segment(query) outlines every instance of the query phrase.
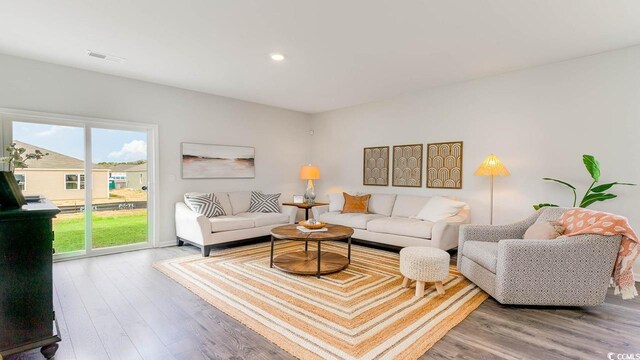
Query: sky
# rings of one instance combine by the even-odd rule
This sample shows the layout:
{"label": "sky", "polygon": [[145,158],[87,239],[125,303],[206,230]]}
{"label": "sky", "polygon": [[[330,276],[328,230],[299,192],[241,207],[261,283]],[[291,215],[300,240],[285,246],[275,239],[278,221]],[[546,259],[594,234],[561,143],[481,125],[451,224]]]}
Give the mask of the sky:
{"label": "sky", "polygon": [[[13,138],[19,141],[76,158],[84,160],[84,128],[20,122],[13,122]],[[147,137],[145,132],[140,132],[92,128],[92,155],[94,163],[103,162],[126,162],[140,160],[146,160]]]}

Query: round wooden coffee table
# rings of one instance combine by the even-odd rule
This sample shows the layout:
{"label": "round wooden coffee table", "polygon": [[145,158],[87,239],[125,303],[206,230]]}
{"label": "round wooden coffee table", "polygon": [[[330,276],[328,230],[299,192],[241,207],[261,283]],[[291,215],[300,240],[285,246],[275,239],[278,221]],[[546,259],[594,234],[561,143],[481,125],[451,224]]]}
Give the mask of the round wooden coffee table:
{"label": "round wooden coffee table", "polygon": [[[298,225],[292,224],[276,227],[271,230],[271,240],[270,267],[276,267],[281,270],[292,273],[297,274],[311,275],[315,274],[318,278],[323,274],[327,274],[339,271],[347,267],[350,263],[351,251],[351,237],[354,232],[352,228],[344,226],[326,224],[328,231],[318,232],[304,232],[297,229]],[[274,239],[298,241],[305,241],[305,247],[304,251],[295,251],[282,254],[274,258]],[[347,257],[333,252],[321,251],[321,243],[325,241],[337,241],[340,240],[347,240]],[[317,242],[317,251],[308,251],[308,241]]]}

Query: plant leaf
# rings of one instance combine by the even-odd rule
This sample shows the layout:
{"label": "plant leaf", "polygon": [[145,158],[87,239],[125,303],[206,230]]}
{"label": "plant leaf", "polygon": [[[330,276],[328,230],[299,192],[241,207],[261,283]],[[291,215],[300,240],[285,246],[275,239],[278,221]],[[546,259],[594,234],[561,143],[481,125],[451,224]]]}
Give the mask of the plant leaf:
{"label": "plant leaf", "polygon": [[637,184],[629,183],[614,182],[612,183],[608,183],[597,186],[591,189],[592,192],[596,193],[600,193],[605,191],[616,185],[623,185],[634,186]]}
{"label": "plant leaf", "polygon": [[544,207],[558,207],[558,205],[547,203],[539,203],[541,204],[537,204],[533,205],[534,210],[536,210],[536,211]]}
{"label": "plant leaf", "polygon": [[593,193],[584,197],[580,205],[580,207],[585,208],[597,201],[603,201],[615,198],[618,196],[614,194],[598,193]]}
{"label": "plant leaf", "polygon": [[585,154],[583,156],[583,162],[587,170],[590,174],[593,180],[597,182],[598,180],[599,182],[600,172],[600,165],[598,161],[594,156]]}
{"label": "plant leaf", "polygon": [[574,190],[577,189],[574,186],[566,182],[559,180],[551,178],[546,177],[542,180],[553,181],[562,184]]}

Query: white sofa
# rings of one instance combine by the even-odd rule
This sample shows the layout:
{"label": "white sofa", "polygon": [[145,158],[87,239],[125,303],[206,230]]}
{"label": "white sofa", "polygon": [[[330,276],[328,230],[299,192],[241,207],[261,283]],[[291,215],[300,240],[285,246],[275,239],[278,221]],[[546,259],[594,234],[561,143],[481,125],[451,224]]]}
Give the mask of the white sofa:
{"label": "white sofa", "polygon": [[465,206],[458,214],[437,222],[426,221],[415,218],[430,198],[425,196],[385,194],[372,194],[369,203],[367,214],[355,213],[341,213],[344,200],[341,194],[329,194],[330,204],[312,208],[314,218],[327,223],[348,226],[354,229],[353,238],[373,242],[401,247],[416,246],[428,246],[447,250],[457,247],[458,241],[459,225],[469,223],[469,205]]}
{"label": "white sofa", "polygon": [[201,248],[203,256],[208,256],[211,249],[217,245],[248,239],[270,235],[270,230],[274,227],[295,222],[298,208],[291,206],[281,206],[281,213],[256,213],[248,212],[250,205],[251,191],[238,191],[234,192],[214,192],[216,197],[227,215],[209,218],[193,211],[183,202],[177,202],[175,206],[175,215],[176,231],[178,246],[182,246],[186,242]]}

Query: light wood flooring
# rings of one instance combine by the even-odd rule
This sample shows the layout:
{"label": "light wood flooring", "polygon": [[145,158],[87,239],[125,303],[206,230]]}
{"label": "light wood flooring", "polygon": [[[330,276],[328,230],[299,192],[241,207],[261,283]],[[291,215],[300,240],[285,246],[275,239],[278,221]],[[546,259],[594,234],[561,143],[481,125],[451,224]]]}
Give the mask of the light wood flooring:
{"label": "light wood flooring", "polygon": [[[62,331],[62,341],[55,360],[147,359],[292,359],[290,355],[272,343],[214,307],[151,267],[151,263],[163,259],[200,253],[195,247],[186,246],[146,250],[56,263],[54,267],[54,303]],[[502,306],[492,299],[486,301],[464,321],[453,329],[426,354],[422,359],[606,359],[608,353],[640,353],[640,300],[624,301],[610,292],[604,305],[596,307],[563,309]],[[37,350],[11,357],[7,360],[26,359],[43,359]]]}

